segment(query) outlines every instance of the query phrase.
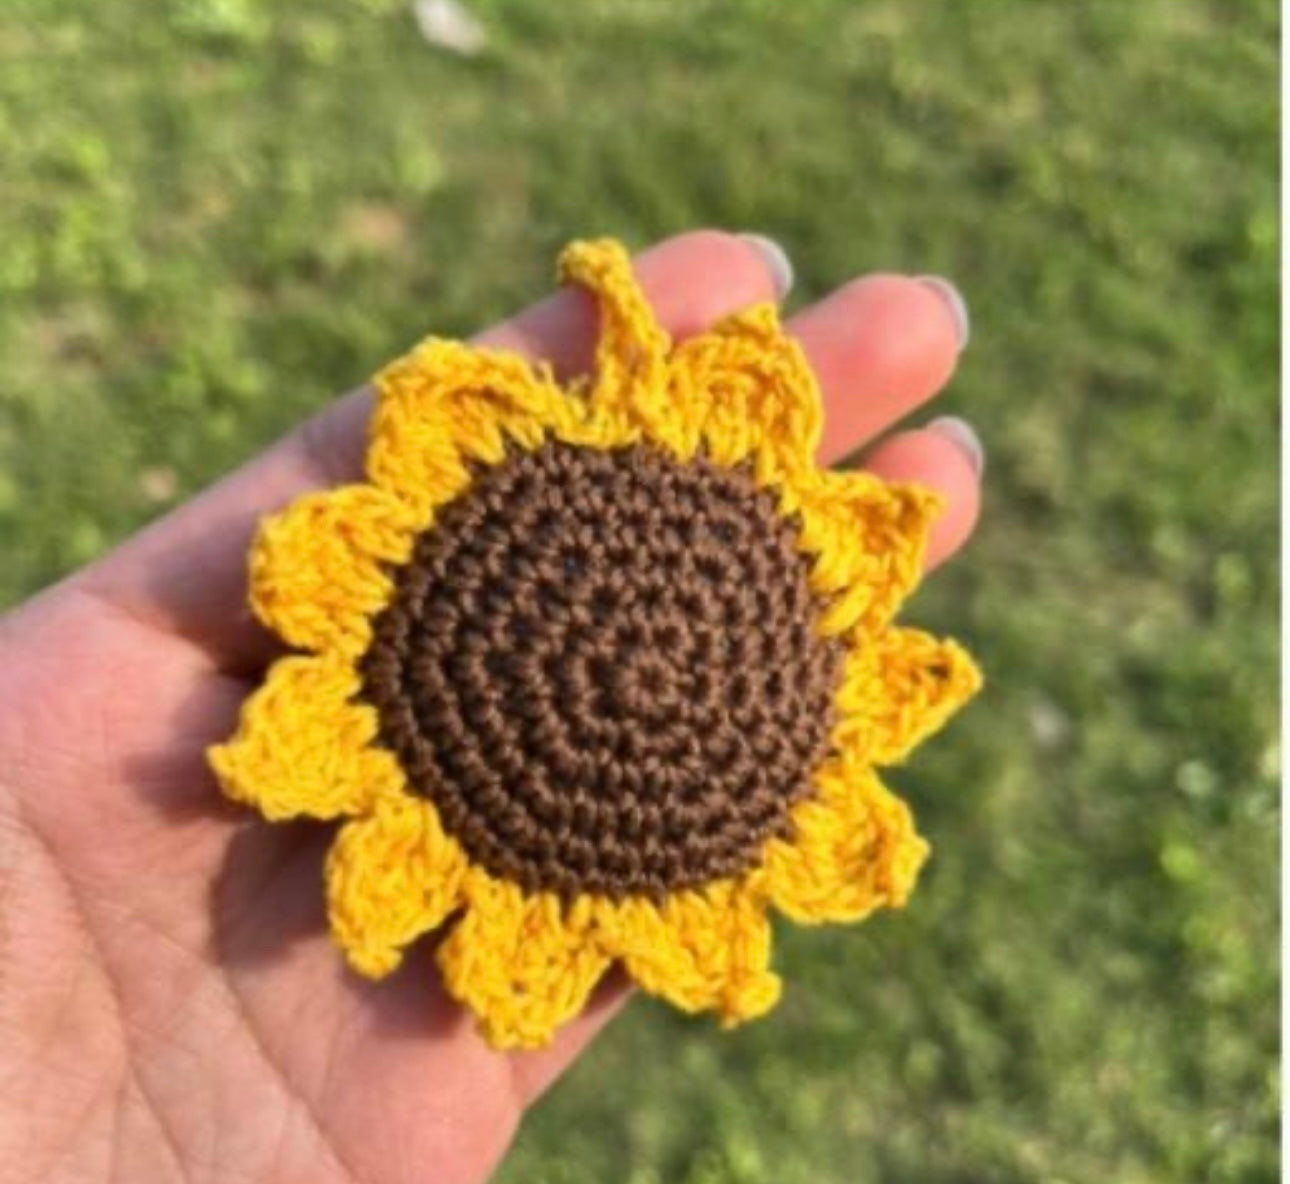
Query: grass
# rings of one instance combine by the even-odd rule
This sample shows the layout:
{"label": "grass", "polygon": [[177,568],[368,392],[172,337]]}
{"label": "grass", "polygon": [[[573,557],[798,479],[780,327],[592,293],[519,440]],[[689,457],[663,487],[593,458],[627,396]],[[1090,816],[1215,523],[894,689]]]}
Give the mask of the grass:
{"label": "grass", "polygon": [[1195,0],[827,3],[479,0],[491,48],[473,61],[436,54],[394,0],[321,0],[284,10],[256,0],[175,0],[147,8],[82,0],[9,0],[0,28],[0,600],[10,603],[77,565],[233,464],[429,328],[466,332],[543,290],[554,250],[572,235],[612,230],[639,244],[696,223],[764,230],[790,246],[805,300],[866,268],[946,273],[969,294],[976,332],[945,409],[971,415],[990,449],[986,518],[971,552],[918,600],[916,617],[966,637],[990,675],[989,689],[962,722],[897,775],[938,851],[911,909],[852,931],[783,932],[778,953],[790,987],[774,1018],[729,1036],[641,1001],[548,1099],[524,1131],[502,1181],[702,1184],[1269,1181],[1277,1179],[1277,367],[1276,4]]}

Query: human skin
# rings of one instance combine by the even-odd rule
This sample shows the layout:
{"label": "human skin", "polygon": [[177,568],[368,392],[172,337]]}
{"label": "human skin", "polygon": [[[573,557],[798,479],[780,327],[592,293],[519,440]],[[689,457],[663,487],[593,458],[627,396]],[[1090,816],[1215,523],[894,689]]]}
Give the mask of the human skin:
{"label": "human skin", "polygon": [[[359,477],[370,391],[342,398],[233,474],[94,563],[0,618],[0,1183],[88,1181],[314,1184],[470,1184],[486,1179],[509,1145],[521,1116],[631,995],[615,977],[545,1051],[503,1054],[490,1050],[438,984],[427,941],[387,981],[370,983],[348,973],[326,934],[320,868],[332,828],[310,822],[273,826],[222,799],[205,762],[206,747],[231,733],[242,700],[280,650],[245,607],[245,557],[256,521],[306,491]],[[883,274],[852,281],[788,321],[819,378],[827,415],[820,459],[830,463],[866,445],[865,466],[883,476],[934,487],[947,501],[927,549],[929,569],[945,561],[967,541],[978,513],[979,466],[944,424],[882,435],[943,387],[954,370],[962,331],[942,293],[915,278]],[[740,236],[699,230],[662,242],[636,259],[637,274],[662,323],[678,338],[693,334],[727,312],[780,295],[765,255]],[[566,376],[589,366],[596,318],[585,293],[564,289],[477,339],[548,359]]]}

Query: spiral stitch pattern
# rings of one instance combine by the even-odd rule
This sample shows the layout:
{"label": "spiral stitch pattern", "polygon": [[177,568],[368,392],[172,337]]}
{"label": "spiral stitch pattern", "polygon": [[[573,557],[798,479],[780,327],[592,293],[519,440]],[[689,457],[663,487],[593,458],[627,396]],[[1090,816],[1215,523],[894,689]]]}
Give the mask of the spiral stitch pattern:
{"label": "spiral stitch pattern", "polygon": [[429,798],[474,861],[528,891],[654,897],[743,872],[754,864],[767,837],[789,833],[789,809],[810,787],[810,775],[827,751],[842,650],[814,630],[815,603],[793,525],[746,475],[697,460],[683,465],[644,445],[600,453],[552,441],[479,473],[466,495],[444,509],[396,577],[395,594],[375,622],[374,640],[361,665],[365,697],[378,709],[383,740],[396,753],[413,790]]}

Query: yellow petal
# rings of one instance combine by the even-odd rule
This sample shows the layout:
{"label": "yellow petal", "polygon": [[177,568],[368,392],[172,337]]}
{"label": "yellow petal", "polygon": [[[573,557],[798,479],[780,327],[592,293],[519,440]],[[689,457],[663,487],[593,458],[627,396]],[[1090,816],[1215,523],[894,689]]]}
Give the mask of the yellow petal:
{"label": "yellow petal", "polygon": [[560,281],[578,283],[595,298],[598,310],[598,328],[594,375],[589,396],[590,406],[614,419],[639,401],[658,397],[666,377],[666,358],[671,345],[670,337],[660,326],[633,273],[631,259],[622,245],[610,239],[574,241],[561,253],[557,268]]}
{"label": "yellow petal", "polygon": [[813,464],[822,426],[822,406],[817,382],[799,345],[782,331],[774,305],[760,304],[726,318],[708,332],[683,342],[672,354],[669,387],[641,409],[649,418],[649,432],[687,459],[701,442],[714,462],[729,467],[751,460],[758,484],[782,483]]}
{"label": "yellow petal", "polygon": [[404,563],[409,557],[419,522],[412,508],[387,491],[368,485],[355,485],[305,496],[262,523],[250,555],[250,595],[252,607],[262,622],[292,646],[318,651],[335,650],[351,657],[363,652],[371,638],[370,617],[388,603],[393,586],[387,565]]}
{"label": "yellow petal", "polygon": [[264,683],[245,701],[237,730],[229,741],[210,750],[209,759],[227,797],[255,806],[270,820],[302,816],[325,819],[361,812],[379,797],[400,791],[404,777],[391,753],[371,746],[378,730],[375,708],[351,700],[359,688],[359,677],[351,665],[334,655],[321,657],[287,657],[274,662]]}
{"label": "yellow petal", "polygon": [[930,849],[916,832],[908,806],[885,788],[874,773],[858,760],[844,757],[830,762],[817,775],[817,794],[793,808],[794,833],[791,839],[776,839],[767,845],[763,866],[766,885],[776,908],[800,923],[860,920],[878,907],[904,905]]}
{"label": "yellow petal", "polygon": [[465,913],[436,953],[447,991],[476,1014],[482,1036],[496,1049],[538,1047],[550,1042],[557,1027],[577,1014],[610,963],[600,941],[597,916],[588,897],[567,906],[550,893],[526,895],[517,885],[491,877],[475,866],[467,874],[464,893]]}
{"label": "yellow petal", "polygon": [[329,853],[326,866],[328,912],[332,935],[355,971],[372,978],[381,978],[399,965],[405,947],[418,936],[436,927],[457,907],[466,858],[457,843],[443,832],[435,807],[426,800],[402,795],[379,801],[370,815],[345,823]]}
{"label": "yellow petal", "polygon": [[679,893],[658,904],[639,898],[626,900],[615,908],[611,949],[621,958],[628,973],[645,990],[688,1012],[715,1009],[726,1026],[765,1014],[780,997],[780,979],[768,970],[772,937],[764,908],[742,883],[726,881],[701,889]]}
{"label": "yellow petal", "polygon": [[890,764],[899,761],[919,742],[940,728],[981,686],[981,675],[967,653],[953,641],[938,639],[919,630],[894,627],[881,632],[868,645],[857,648],[848,658],[836,701],[839,717],[836,738],[854,747],[872,764]]}
{"label": "yellow petal", "polygon": [[433,337],[385,369],[376,379],[377,395],[366,466],[373,482],[399,495],[425,516],[455,497],[470,485],[470,462],[497,464],[506,457],[508,443],[532,451],[549,431],[573,431],[585,408],[557,388],[548,371],[513,353],[470,346]]}
{"label": "yellow petal", "polygon": [[800,548],[814,557],[811,579],[813,589],[829,601],[818,626],[825,636],[837,635],[859,626],[871,631],[886,624],[919,582],[930,527],[942,504],[937,494],[913,485],[888,484],[865,472],[821,472],[815,479],[798,483],[790,492],[801,523]]}

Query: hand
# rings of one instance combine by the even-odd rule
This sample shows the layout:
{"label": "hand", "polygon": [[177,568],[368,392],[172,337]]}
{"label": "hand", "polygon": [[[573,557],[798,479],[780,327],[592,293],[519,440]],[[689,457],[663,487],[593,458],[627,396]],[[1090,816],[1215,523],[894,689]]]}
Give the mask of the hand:
{"label": "hand", "polygon": [[[626,996],[621,983],[606,983],[590,1009],[543,1052],[505,1055],[489,1051],[438,985],[424,946],[392,978],[375,985],[348,974],[325,932],[321,864],[331,827],[272,825],[222,800],[205,763],[205,747],[231,733],[241,701],[275,655],[274,643],[245,608],[244,560],[255,522],[307,489],[353,480],[359,473],[370,393],[361,390],[336,403],[230,477],[90,566],[0,620],[0,1181],[95,1180],[402,1184],[483,1181],[504,1151],[523,1112],[575,1057]],[[822,459],[834,461],[878,436],[941,387],[954,369],[961,333],[951,306],[933,286],[904,277],[872,276],[849,284],[790,320],[820,379],[828,414]],[[667,241],[638,258],[638,273],[663,322],[677,337],[693,333],[727,312],[776,295],[774,268],[754,244],[734,236],[700,231]],[[928,565],[942,562],[967,540],[978,509],[978,467],[951,425],[890,435],[867,455],[866,466],[886,477],[933,486],[948,500],[929,547]],[[582,292],[562,291],[481,337],[547,359],[565,374],[589,366],[595,314]]]}

